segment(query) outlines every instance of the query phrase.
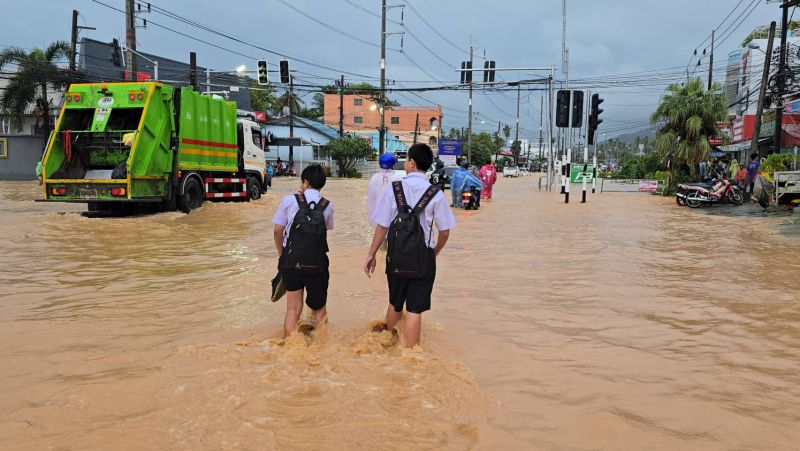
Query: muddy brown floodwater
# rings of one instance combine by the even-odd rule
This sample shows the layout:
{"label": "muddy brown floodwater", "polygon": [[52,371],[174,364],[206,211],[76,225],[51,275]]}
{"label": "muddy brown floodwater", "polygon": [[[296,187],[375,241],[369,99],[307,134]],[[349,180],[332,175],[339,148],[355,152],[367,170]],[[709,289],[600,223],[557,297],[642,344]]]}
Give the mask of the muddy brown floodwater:
{"label": "muddy brown floodwater", "polygon": [[330,325],[309,342],[301,336],[279,343],[285,303],[269,303],[267,287],[277,265],[270,220],[280,196],[296,189],[297,180],[281,179],[264,199],[250,204],[209,203],[189,215],[172,213],[126,218],[85,218],[79,205],[32,203],[40,193],[34,183],[0,182],[0,449],[21,449],[797,449],[800,438],[800,238],[780,231],[796,222],[795,216],[717,215],[677,207],[671,199],[628,193],[591,195],[588,203],[563,205],[558,194],[536,192],[535,177],[499,180],[494,199],[477,212],[456,211],[458,225],[439,261],[433,308],[424,318],[422,349],[403,350],[368,332],[370,323],[384,313],[387,295],[384,278],[367,279],[360,270],[371,234],[365,218],[366,180],[331,180],[323,192],[336,206],[336,230],[329,235],[331,254]]}

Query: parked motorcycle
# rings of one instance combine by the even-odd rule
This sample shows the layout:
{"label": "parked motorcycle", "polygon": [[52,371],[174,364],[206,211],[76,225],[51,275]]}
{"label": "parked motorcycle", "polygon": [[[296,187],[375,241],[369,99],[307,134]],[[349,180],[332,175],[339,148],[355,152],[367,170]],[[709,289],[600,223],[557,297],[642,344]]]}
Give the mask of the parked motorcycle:
{"label": "parked motorcycle", "polygon": [[705,204],[724,203],[729,202],[735,205],[742,205],[744,201],[741,187],[737,184],[734,184],[725,178],[720,179],[716,179],[714,185],[709,187],[707,184],[680,184],[676,193],[676,201],[679,205],[684,204],[691,208],[699,208]]}

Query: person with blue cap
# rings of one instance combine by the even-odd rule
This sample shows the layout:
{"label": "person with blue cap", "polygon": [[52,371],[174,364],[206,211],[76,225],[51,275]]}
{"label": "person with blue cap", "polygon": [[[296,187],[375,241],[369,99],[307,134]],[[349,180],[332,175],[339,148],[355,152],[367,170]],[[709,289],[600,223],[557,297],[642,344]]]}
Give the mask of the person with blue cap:
{"label": "person with blue cap", "polygon": [[381,196],[392,182],[401,180],[402,176],[396,175],[394,168],[397,162],[396,156],[392,153],[387,152],[382,155],[379,160],[380,170],[370,178],[367,196],[367,206],[368,222],[374,230],[377,224],[373,221],[372,217],[378,206]]}

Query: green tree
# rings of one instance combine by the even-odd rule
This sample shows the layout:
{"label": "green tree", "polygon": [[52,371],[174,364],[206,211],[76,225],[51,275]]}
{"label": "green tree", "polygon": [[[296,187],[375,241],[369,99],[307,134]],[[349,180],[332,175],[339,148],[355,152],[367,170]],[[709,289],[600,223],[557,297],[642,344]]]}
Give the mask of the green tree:
{"label": "green tree", "polygon": [[275,93],[274,87],[271,85],[263,86],[258,84],[256,80],[252,79],[249,79],[249,84],[251,88],[251,108],[255,111],[263,111],[271,113],[269,114],[274,114],[276,110],[277,100],[278,99]]}
{"label": "green tree", "polygon": [[314,120],[320,120],[324,115],[324,95],[320,93],[316,93],[313,97],[312,104],[312,108],[305,108],[301,109],[298,115],[302,117],[308,118]]}
{"label": "green tree", "polygon": [[493,156],[500,148],[490,134],[485,132],[477,134],[478,135],[473,134],[471,152],[470,151],[469,145],[465,145],[461,156],[471,154],[471,158],[470,163],[477,166],[481,166]]}
{"label": "green tree", "polygon": [[337,162],[338,170],[338,175],[342,177],[361,177],[355,169],[355,166],[358,161],[367,157],[372,154],[372,149],[369,141],[360,138],[347,136],[331,140],[326,147],[332,159]]}
{"label": "green tree", "polygon": [[651,123],[658,126],[656,149],[661,155],[674,160],[670,166],[670,183],[672,178],[672,170],[676,163],[686,163],[694,174],[697,170],[699,161],[707,157],[711,149],[709,140],[720,135],[717,124],[726,119],[726,106],[724,96],[718,95],[722,90],[721,84],[715,83],[709,91],[705,90],[703,81],[695,77],[683,86],[676,83],[667,87],[658,107],[652,114],[650,119]]}
{"label": "green tree", "polygon": [[521,150],[521,141],[517,140],[514,140],[511,146],[511,150],[513,155],[514,163],[516,165],[518,165],[519,157]]}
{"label": "green tree", "polygon": [[71,53],[70,45],[63,41],[58,41],[51,44],[44,50],[35,47],[31,52],[27,53],[21,48],[7,48],[0,53],[0,71],[8,64],[17,64],[18,68],[9,81],[0,98],[0,110],[11,117],[12,123],[18,130],[22,130],[22,120],[26,109],[30,104],[35,104],[44,121],[45,134],[49,134],[52,128],[50,111],[51,105],[48,96],[48,89],[55,91],[63,89],[69,84],[67,71],[58,67],[55,63],[60,59],[67,58]]}
{"label": "green tree", "polygon": [[510,136],[511,131],[511,127],[507,124],[506,123],[503,127],[503,135],[504,135],[506,140],[508,140]]}
{"label": "green tree", "polygon": [[278,115],[283,114],[284,109],[288,107],[291,114],[298,115],[303,108],[304,103],[297,93],[291,93],[287,89],[283,95],[279,96],[275,104],[273,114]]}

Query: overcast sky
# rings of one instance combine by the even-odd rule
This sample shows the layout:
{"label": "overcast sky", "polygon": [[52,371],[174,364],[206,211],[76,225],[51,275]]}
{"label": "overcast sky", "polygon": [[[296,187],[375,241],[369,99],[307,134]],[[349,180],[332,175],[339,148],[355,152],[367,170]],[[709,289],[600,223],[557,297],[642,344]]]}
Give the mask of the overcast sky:
{"label": "overcast sky", "polygon": [[[710,47],[710,31],[719,26],[717,40],[724,40],[715,53],[715,79],[723,79],[727,56],[755,27],[780,19],[780,7],[764,0],[567,0],[567,44],[570,56],[570,79],[595,88],[606,100],[603,126],[613,135],[643,129],[667,80],[679,81],[688,63],[690,72],[696,70],[697,58],[689,60],[696,48]],[[497,61],[498,67],[558,66],[557,78],[561,79],[561,0],[497,0],[492,2],[472,0],[389,0],[389,4],[409,4],[402,13],[406,30],[390,21],[387,32],[409,31],[403,38],[403,54],[393,50],[387,52],[387,78],[400,81],[402,86],[437,85],[432,77],[449,84],[459,79],[454,69],[464,60],[471,41],[476,55]],[[335,70],[311,66],[292,59],[292,67],[306,83],[329,84],[342,70],[363,76],[345,75],[348,82],[363,81],[364,76],[379,77],[380,0],[154,0],[153,5],[270,50],[300,58]],[[80,25],[97,27],[97,31],[84,31],[81,35],[103,41],[125,37],[124,14],[90,0],[3,0],[4,18],[0,33],[1,46],[40,47],[59,39],[68,41],[72,8],[80,10]],[[137,32],[138,49],[187,62],[190,50],[198,52],[198,64],[225,71],[243,64],[254,69],[255,59],[266,57],[275,69],[279,57],[249,45],[238,43],[177,21],[156,11],[140,16],[152,23]],[[498,121],[514,125],[516,93],[475,93],[474,109],[479,115],[474,127],[478,130],[496,130]],[[444,128],[465,126],[468,95],[464,92],[425,92],[418,95],[394,93],[389,96],[407,106],[432,102],[444,105]],[[522,137],[538,138],[540,92],[523,92],[520,110]],[[160,28],[154,22],[228,49],[222,50]],[[389,35],[386,44],[391,49],[400,49],[400,35]],[[503,72],[503,80],[533,77],[524,73]],[[388,19],[400,22],[401,8],[389,9]],[[100,0],[123,11],[124,0]],[[350,35],[345,36],[305,16],[301,12]],[[708,57],[697,72],[707,78]],[[645,72],[625,79],[613,75]],[[408,60],[407,56],[425,69],[425,73]],[[433,32],[430,23],[446,40]],[[646,72],[670,68],[663,73]],[[482,66],[483,60],[476,58],[476,65]]]}

